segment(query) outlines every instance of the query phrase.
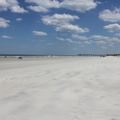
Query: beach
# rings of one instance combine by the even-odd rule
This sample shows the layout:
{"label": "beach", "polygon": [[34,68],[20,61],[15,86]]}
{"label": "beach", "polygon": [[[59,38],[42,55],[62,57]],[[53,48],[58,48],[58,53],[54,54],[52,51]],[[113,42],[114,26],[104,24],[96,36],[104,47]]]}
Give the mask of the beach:
{"label": "beach", "polygon": [[105,57],[84,57],[72,56],[64,57],[26,57],[22,59],[18,59],[14,57],[12,58],[0,58],[0,120],[120,120],[120,57],[111,57],[113,56]]}

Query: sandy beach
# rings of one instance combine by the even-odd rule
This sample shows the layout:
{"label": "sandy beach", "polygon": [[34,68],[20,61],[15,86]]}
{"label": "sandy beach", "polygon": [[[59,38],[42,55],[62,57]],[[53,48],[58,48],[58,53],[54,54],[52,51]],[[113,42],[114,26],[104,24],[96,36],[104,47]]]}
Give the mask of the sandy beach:
{"label": "sandy beach", "polygon": [[20,60],[16,58],[0,58],[0,120],[120,120],[120,57],[59,57],[39,57],[37,58],[24,58]]}

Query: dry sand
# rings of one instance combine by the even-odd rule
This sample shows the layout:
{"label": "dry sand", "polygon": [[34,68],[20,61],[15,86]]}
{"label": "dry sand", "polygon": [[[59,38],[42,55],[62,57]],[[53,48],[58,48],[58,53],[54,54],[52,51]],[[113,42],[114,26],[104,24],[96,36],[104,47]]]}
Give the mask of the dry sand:
{"label": "dry sand", "polygon": [[120,120],[120,57],[107,57],[103,58],[99,57],[49,57],[51,58],[45,57],[41,57],[39,58],[24,58],[23,60],[19,60],[16,58],[0,58],[0,120]]}

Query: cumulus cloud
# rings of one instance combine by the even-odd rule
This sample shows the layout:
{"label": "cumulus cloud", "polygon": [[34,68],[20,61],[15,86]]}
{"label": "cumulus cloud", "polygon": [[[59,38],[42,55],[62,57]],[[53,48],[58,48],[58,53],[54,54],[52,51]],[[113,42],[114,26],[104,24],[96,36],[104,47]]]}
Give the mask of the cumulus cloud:
{"label": "cumulus cloud", "polygon": [[89,29],[85,28],[80,28],[79,26],[70,24],[64,24],[66,25],[62,25],[58,27],[57,26],[55,30],[58,31],[65,31],[78,33],[82,33],[89,32]]}
{"label": "cumulus cloud", "polygon": [[112,42],[120,42],[120,39],[113,37],[115,38],[110,38],[109,41]]}
{"label": "cumulus cloud", "polygon": [[2,36],[1,37],[1,38],[10,39],[12,39],[12,37],[4,35]]}
{"label": "cumulus cloud", "polygon": [[114,43],[112,41],[109,45],[110,47],[114,47]]}
{"label": "cumulus cloud", "polygon": [[7,11],[9,9],[12,11],[10,12],[19,13],[24,13],[28,12],[28,11],[21,7],[19,5],[17,0],[0,0],[0,11]]}
{"label": "cumulus cloud", "polygon": [[80,27],[76,25],[71,25],[73,24],[69,23],[79,19],[79,17],[75,15],[65,14],[55,14],[52,16],[43,16],[42,19],[43,23],[47,25],[52,25],[56,27],[55,30],[58,31],[64,31],[71,32],[82,33],[89,32],[89,29],[87,28],[80,28]]}
{"label": "cumulus cloud", "polygon": [[120,42],[120,39],[119,39],[115,37],[111,37],[98,35],[94,35],[89,38],[92,39],[100,41],[115,42]]}
{"label": "cumulus cloud", "polygon": [[117,32],[118,31],[119,33],[120,29],[120,25],[116,23],[117,24],[111,24],[104,26],[104,29],[106,29],[110,32]]}
{"label": "cumulus cloud", "polygon": [[22,21],[22,18],[17,18],[16,21]]}
{"label": "cumulus cloud", "polygon": [[[103,46],[104,45],[108,45],[112,47],[115,43],[120,43],[120,39],[116,37],[112,37],[99,35],[94,35],[89,37],[83,36],[81,36],[77,34],[72,34],[72,36],[70,36],[74,39],[69,38],[65,39],[67,38],[62,38],[56,37],[56,39],[64,42],[66,41],[66,42],[74,44],[84,44],[89,45],[93,43],[99,45]],[[77,40],[73,38],[75,38],[79,39]],[[82,40],[83,41],[78,41],[78,40]]]}
{"label": "cumulus cloud", "polygon": [[56,39],[61,41],[65,41],[65,39],[63,38],[56,37]]}
{"label": "cumulus cloud", "polygon": [[[96,8],[97,4],[99,4],[99,2],[94,2],[94,0],[65,0],[61,1],[55,0],[44,0],[44,3],[43,0],[25,0],[25,2],[29,3],[33,3],[36,5],[32,6],[34,5],[27,7],[30,9],[37,12],[44,12],[49,11],[50,8],[63,8],[76,11],[81,12],[89,11],[90,10]],[[41,9],[42,7],[42,11]]]}
{"label": "cumulus cloud", "polygon": [[23,8],[19,7],[21,6],[15,5],[17,6],[14,6],[10,8],[11,10],[11,12],[18,13],[27,13],[28,11]]}
{"label": "cumulus cloud", "polygon": [[86,44],[90,45],[92,43],[89,41],[85,41],[84,44]]}
{"label": "cumulus cloud", "polygon": [[61,41],[65,41],[69,43],[77,44],[81,44],[81,42],[78,42],[69,38],[62,38],[56,37],[56,39]]}
{"label": "cumulus cloud", "polygon": [[89,39],[85,36],[81,36],[76,34],[72,34],[72,37],[75,38],[82,40],[87,40]]}
{"label": "cumulus cloud", "polygon": [[1,28],[5,28],[9,27],[9,24],[7,24],[11,22],[10,21],[0,17],[0,26]]}
{"label": "cumulus cloud", "polygon": [[103,11],[99,13],[99,18],[104,21],[113,22],[119,22],[120,20],[120,9],[116,8],[115,9],[114,11],[110,11],[109,9],[103,10]]}
{"label": "cumulus cloud", "polygon": [[64,40],[68,41],[67,42],[75,44],[81,44],[81,42],[79,42],[72,40],[68,38]]}
{"label": "cumulus cloud", "polygon": [[[120,43],[120,39],[116,37],[102,36],[102,35],[93,35],[89,37],[86,37],[86,36],[81,36],[76,34],[72,34],[72,38],[76,38],[80,40],[85,40],[85,41],[83,41],[84,44],[91,44],[94,43],[98,45],[105,45],[106,44],[107,45],[108,44],[108,45],[112,45],[116,43]],[[120,35],[118,34],[118,35]],[[82,41],[81,42],[82,42]]]}
{"label": "cumulus cloud", "polygon": [[72,43],[76,42],[70,39],[67,39],[65,40],[71,43]]}
{"label": "cumulus cloud", "polygon": [[57,0],[44,0],[44,3],[43,0],[25,0],[25,2],[30,3],[34,3],[34,4],[42,6],[46,8],[59,8],[59,1]]}
{"label": "cumulus cloud", "polygon": [[102,41],[97,41],[95,42],[99,45],[103,45],[107,43],[106,42],[101,40]]}
{"label": "cumulus cloud", "polygon": [[60,7],[68,9],[73,10],[80,12],[83,12],[88,11],[92,9],[96,8],[97,4],[98,3],[93,1],[95,0],[64,0],[64,1],[60,3]]}
{"label": "cumulus cloud", "polygon": [[34,5],[30,6],[28,6],[28,8],[36,12],[48,12],[50,8],[59,8],[60,7],[59,2],[60,1],[54,0],[43,0],[45,1],[41,0],[25,0],[25,2],[29,3],[33,3],[36,5],[32,6]]}
{"label": "cumulus cloud", "polygon": [[34,35],[41,36],[46,36],[47,34],[47,33],[40,31],[35,31],[34,29],[33,33]]}
{"label": "cumulus cloud", "polygon": [[57,26],[62,24],[66,24],[72,21],[79,19],[79,17],[75,15],[65,14],[66,13],[62,14],[55,14],[52,16],[46,15],[48,16],[43,16],[42,19],[43,23],[47,25],[56,25]]}
{"label": "cumulus cloud", "polygon": [[100,40],[109,40],[109,37],[105,36],[98,35],[94,35],[90,37],[91,39]]}
{"label": "cumulus cloud", "polygon": [[120,36],[120,33],[117,33],[116,36]]}
{"label": "cumulus cloud", "polygon": [[36,12],[48,12],[48,9],[44,8],[46,7],[38,6],[28,6],[28,9],[32,10]]}

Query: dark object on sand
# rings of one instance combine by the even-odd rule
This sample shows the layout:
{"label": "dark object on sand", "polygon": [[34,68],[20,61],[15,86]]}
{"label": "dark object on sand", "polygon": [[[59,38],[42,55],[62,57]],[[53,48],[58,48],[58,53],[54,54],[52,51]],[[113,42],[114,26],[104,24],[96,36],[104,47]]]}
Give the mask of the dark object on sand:
{"label": "dark object on sand", "polygon": [[101,55],[100,57],[105,57],[105,55]]}
{"label": "dark object on sand", "polygon": [[18,57],[18,59],[24,59],[22,57]]}

